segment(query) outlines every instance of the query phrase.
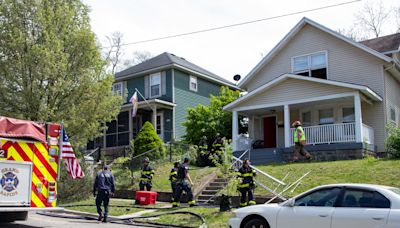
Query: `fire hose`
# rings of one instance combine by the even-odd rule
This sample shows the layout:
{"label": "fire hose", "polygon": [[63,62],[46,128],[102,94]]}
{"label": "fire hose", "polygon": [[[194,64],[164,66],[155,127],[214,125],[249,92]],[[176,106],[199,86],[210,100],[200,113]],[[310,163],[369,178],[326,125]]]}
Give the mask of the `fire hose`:
{"label": "fire hose", "polygon": [[[192,212],[182,211],[174,211],[172,212],[166,212],[158,214],[146,216],[134,216],[122,218],[110,218],[110,223],[114,223],[128,225],[146,224],[150,226],[165,227],[193,228],[193,226],[188,226],[168,224],[161,223],[150,221],[142,221],[138,219],[146,219],[160,217],[165,215],[182,214],[190,215],[195,217],[202,222],[199,227],[203,228],[207,227],[205,219],[200,215]],[[91,216],[71,215],[59,214],[51,212],[37,212],[37,214],[45,216],[61,218],[70,219],[94,220],[98,219]],[[111,205],[109,207],[135,208],[150,209],[165,210],[170,208],[143,207],[137,206],[112,205]],[[82,204],[80,205],[67,205],[63,207],[90,206],[96,206],[91,204]]]}

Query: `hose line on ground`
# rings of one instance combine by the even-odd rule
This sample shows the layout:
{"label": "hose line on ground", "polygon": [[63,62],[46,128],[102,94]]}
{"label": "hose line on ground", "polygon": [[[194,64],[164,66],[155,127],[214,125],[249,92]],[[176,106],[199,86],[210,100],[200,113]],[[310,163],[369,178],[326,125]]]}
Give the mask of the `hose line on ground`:
{"label": "hose line on ground", "polygon": [[[124,222],[123,224],[128,225],[134,225],[134,223],[146,224],[166,227],[188,228],[193,228],[193,226],[187,226],[168,224],[154,222],[148,221],[135,221],[138,219],[145,219],[158,217],[166,215],[179,214],[188,214],[193,216],[200,220],[202,224],[198,227],[207,227],[205,219],[201,215],[191,212],[180,211],[177,211],[173,212],[167,212],[159,214],[147,216],[138,216],[126,217],[122,219],[118,218],[114,218],[110,219],[110,223],[116,223],[121,224],[120,222]],[[65,215],[49,212],[37,212],[37,214],[52,217],[71,219],[95,220],[96,220],[96,218],[89,216],[81,216]],[[123,207],[124,206],[118,205],[119,206]],[[94,205],[89,205],[92,206]]]}

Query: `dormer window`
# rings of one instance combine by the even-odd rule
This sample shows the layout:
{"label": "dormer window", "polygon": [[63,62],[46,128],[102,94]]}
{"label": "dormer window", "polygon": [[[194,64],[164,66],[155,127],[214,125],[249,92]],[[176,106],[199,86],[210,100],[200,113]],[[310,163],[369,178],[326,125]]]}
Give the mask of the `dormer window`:
{"label": "dormer window", "polygon": [[305,76],[313,77],[323,79],[327,79],[327,53],[325,52],[320,52],[312,54],[295,57],[292,58],[292,72],[295,74]]}

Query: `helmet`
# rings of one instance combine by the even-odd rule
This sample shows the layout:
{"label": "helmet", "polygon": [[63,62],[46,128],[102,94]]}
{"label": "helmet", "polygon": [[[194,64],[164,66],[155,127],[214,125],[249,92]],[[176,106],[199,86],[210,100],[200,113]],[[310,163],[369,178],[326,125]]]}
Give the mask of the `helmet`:
{"label": "helmet", "polygon": [[145,157],[143,161],[143,162],[148,163],[150,162],[149,158],[147,157]]}
{"label": "helmet", "polygon": [[292,123],[292,127],[299,126],[301,126],[301,122],[297,120]]}

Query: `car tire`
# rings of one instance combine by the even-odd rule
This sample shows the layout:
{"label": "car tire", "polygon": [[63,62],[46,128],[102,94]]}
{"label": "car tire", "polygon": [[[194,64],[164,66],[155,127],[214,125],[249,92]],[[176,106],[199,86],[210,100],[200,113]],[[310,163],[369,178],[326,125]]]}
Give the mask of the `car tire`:
{"label": "car tire", "polygon": [[247,228],[269,228],[269,226],[266,221],[259,218],[255,218],[250,220],[242,227]]}

